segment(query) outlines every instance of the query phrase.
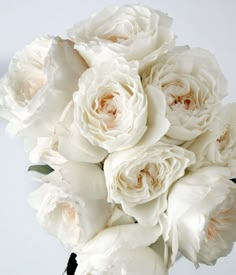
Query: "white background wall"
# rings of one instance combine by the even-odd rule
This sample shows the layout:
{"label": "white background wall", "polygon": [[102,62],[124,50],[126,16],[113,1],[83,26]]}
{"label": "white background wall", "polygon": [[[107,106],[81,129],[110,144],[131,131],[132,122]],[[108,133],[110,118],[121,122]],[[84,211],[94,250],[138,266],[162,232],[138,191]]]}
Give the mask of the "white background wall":
{"label": "white background wall", "polygon": [[[27,194],[38,185],[32,181],[27,173],[28,161],[23,149],[23,142],[19,139],[10,140],[4,133],[6,123],[0,119],[0,239],[0,274],[5,275],[61,275],[65,266],[69,255],[55,239],[42,232],[37,223],[34,211],[27,206]],[[236,22],[236,0],[153,0],[141,2],[166,12],[174,18],[174,29],[178,37],[177,43],[206,48],[211,50],[216,56],[229,82],[230,97],[226,98],[228,102],[236,100],[236,34],[235,30]],[[0,0],[0,75],[6,71],[10,56],[18,49],[28,43],[37,36],[43,34],[64,35],[67,28],[92,13],[108,5],[138,2],[136,1],[113,1],[97,0],[75,1],[46,0],[36,1],[24,0],[18,1],[14,0]],[[171,271],[170,275],[223,275],[221,274],[232,275],[236,274],[236,248],[229,257],[222,259],[213,267],[202,266],[197,272],[192,264],[186,260],[180,260]]]}

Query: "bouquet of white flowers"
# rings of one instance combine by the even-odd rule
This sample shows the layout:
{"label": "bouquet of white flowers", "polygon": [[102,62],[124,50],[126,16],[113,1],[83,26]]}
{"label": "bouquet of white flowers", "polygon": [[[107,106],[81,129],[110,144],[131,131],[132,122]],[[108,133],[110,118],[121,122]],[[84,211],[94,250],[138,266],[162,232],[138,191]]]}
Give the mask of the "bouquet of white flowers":
{"label": "bouquet of white flowers", "polygon": [[41,226],[51,234],[57,237],[69,250],[77,255],[76,275],[121,275],[165,275],[174,263],[179,252],[195,264],[215,264],[218,258],[227,255],[232,249],[236,236],[236,186],[234,182],[236,175],[236,102],[222,107],[222,100],[227,93],[227,84],[214,56],[206,50],[187,46],[175,46],[175,36],[171,29],[172,19],[162,12],[138,4],[107,8],[68,30],[69,39],[49,36],[39,37],[12,58],[7,72],[0,81],[0,115],[9,121],[7,133],[12,136],[18,135],[24,137],[25,147],[32,165],[29,170],[39,172],[40,188],[30,195],[29,204],[37,210],[37,217]]}

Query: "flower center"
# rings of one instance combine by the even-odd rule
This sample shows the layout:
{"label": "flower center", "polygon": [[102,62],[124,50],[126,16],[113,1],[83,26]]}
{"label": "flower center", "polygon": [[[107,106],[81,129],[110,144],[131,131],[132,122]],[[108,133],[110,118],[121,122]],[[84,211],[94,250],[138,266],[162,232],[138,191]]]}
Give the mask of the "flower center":
{"label": "flower center", "polygon": [[219,150],[222,152],[226,147],[229,144],[230,140],[230,135],[228,130],[226,130],[223,135],[220,136],[216,141],[217,141],[219,146]]}
{"label": "flower center", "polygon": [[194,100],[193,99],[193,93],[191,90],[189,93],[181,96],[171,94],[171,95],[173,99],[172,103],[169,106],[171,107],[178,104],[184,105],[184,108],[187,110],[193,109],[193,108],[195,104]]}
{"label": "flower center", "polygon": [[29,89],[31,97],[30,99],[32,99],[32,98],[46,83],[46,76],[43,74],[41,74],[41,76],[35,79],[32,80],[34,81],[29,81]]}
{"label": "flower center", "polygon": [[194,93],[192,90],[189,90],[186,94],[186,91],[184,91],[184,84],[179,81],[178,81],[170,83],[161,85],[161,86],[167,97],[167,101],[170,108],[173,109],[176,105],[180,105],[182,106],[187,110],[194,110],[196,106],[196,101]]}
{"label": "flower center", "polygon": [[153,163],[150,163],[146,165],[139,173],[136,187],[139,188],[144,184],[148,184],[149,188],[153,191],[161,187],[162,183],[161,183],[158,178],[160,167]]}
{"label": "flower center", "polygon": [[99,104],[96,111],[101,115],[102,120],[105,124],[107,128],[114,128],[115,124],[115,119],[116,121],[118,111],[115,102],[115,95],[117,95],[117,93],[109,93],[111,94],[107,94],[100,98],[99,103]]}
{"label": "flower center", "polygon": [[211,218],[210,219],[207,226],[206,232],[206,236],[207,240],[215,240],[224,232],[231,231],[229,230],[234,230],[234,224],[236,221],[236,210],[235,208],[231,208],[222,212],[216,216]]}
{"label": "flower center", "polygon": [[120,42],[130,39],[126,36],[122,35],[112,35],[108,37],[106,37],[106,40],[108,40],[114,43],[122,43]]}
{"label": "flower center", "polygon": [[76,221],[77,216],[76,211],[74,207],[69,206],[67,207],[66,207],[65,211],[66,217],[67,215],[68,219],[74,222]]}

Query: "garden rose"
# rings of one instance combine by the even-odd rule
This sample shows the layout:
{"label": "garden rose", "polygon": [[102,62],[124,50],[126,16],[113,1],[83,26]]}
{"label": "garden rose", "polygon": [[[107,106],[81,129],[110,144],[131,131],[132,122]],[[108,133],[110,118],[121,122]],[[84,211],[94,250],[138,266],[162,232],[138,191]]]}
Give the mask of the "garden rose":
{"label": "garden rose", "polygon": [[191,49],[188,47],[177,47],[159,58],[154,65],[146,69],[142,76],[144,88],[152,85],[159,89],[165,96],[167,104],[167,116],[171,125],[167,133],[167,137],[166,142],[173,142],[177,144],[182,144],[183,142],[192,140],[208,130],[219,109],[221,100],[226,94],[227,89],[226,85],[226,81],[214,57],[206,50],[198,48]]}
{"label": "garden rose", "polygon": [[160,229],[158,226],[150,227],[143,227],[138,224],[130,224],[128,225],[116,226],[107,229],[98,234],[95,238],[90,241],[79,251],[77,256],[78,266],[75,274],[78,275],[90,274],[103,275],[115,275],[119,274],[130,275],[141,275],[145,274],[152,275],[167,275],[163,262],[163,259],[148,246],[155,242],[158,238],[160,234]]}
{"label": "garden rose", "polygon": [[104,164],[104,169],[108,193],[108,201],[113,202],[117,204],[121,204],[124,211],[129,215],[134,217],[140,224],[149,225],[154,225],[158,223],[159,217],[166,209],[167,205],[167,196],[169,189],[174,182],[183,176],[187,167],[194,163],[194,154],[178,146],[159,143],[151,146],[135,147],[129,150],[111,154],[109,155]]}
{"label": "garden rose", "polygon": [[236,233],[235,229],[236,223],[236,186],[233,182],[229,180],[230,172],[228,168],[214,167],[201,168],[201,169],[182,178],[175,184],[168,198],[168,206],[167,215],[172,228],[170,242],[175,255],[179,249],[181,253],[195,264],[202,263],[210,265],[215,264],[218,258],[228,255],[232,249],[234,241],[236,241]]}
{"label": "garden rose", "polygon": [[[78,128],[80,128],[82,133],[91,143],[102,147],[110,152],[126,149],[135,145],[144,135],[148,127],[147,123],[148,116],[157,116],[153,112],[148,114],[149,103],[148,98],[144,93],[138,73],[138,68],[136,63],[129,65],[119,60],[110,66],[108,65],[100,66],[96,69],[91,69],[86,72],[80,80],[79,85],[79,91],[74,95],[75,111],[75,122]],[[156,127],[156,136],[162,136],[167,130],[169,124],[165,117],[164,107],[160,105],[165,102],[160,98],[160,103],[156,107],[158,115],[158,109],[163,110],[159,117],[162,116],[164,129]],[[104,76],[109,75],[105,79]],[[159,134],[160,130],[163,133]],[[151,92],[148,94],[151,96]]]}
{"label": "garden rose", "polygon": [[80,130],[82,135],[93,144],[104,148],[109,152],[125,149],[134,146],[142,137],[147,129],[147,118],[148,112],[146,95],[144,93],[135,63],[130,66],[121,60],[116,60],[112,66],[105,64],[95,68],[90,68],[81,78],[79,82],[79,91],[74,94],[74,107],[75,105],[74,118],[75,124]]}
{"label": "garden rose", "polygon": [[126,5],[119,7],[109,7],[98,13],[93,15],[88,19],[76,25],[68,32],[69,36],[76,44],[75,48],[79,51],[88,64],[93,65],[97,65],[105,60],[109,61],[118,55],[125,57],[128,61],[133,60],[139,60],[141,67],[144,67],[151,63],[160,55],[168,51],[169,48],[173,46],[174,42],[174,35],[170,28],[172,24],[172,19],[164,13],[146,7],[142,5],[135,4],[133,5]]}
{"label": "garden rose", "polygon": [[112,209],[111,205],[107,203],[106,199],[107,195],[103,171],[97,165],[93,164],[77,163],[68,162],[61,167],[42,179],[44,183],[40,188],[32,193],[29,200],[31,206],[36,209],[39,222],[43,228],[56,237],[66,246],[73,250],[78,248],[105,227],[110,216]]}
{"label": "garden rose", "polygon": [[78,80],[80,76],[87,67],[86,64],[77,52],[73,48],[74,44],[68,40],[63,40],[58,37],[50,37],[40,37],[36,39],[22,50],[18,52],[12,59],[6,74],[0,81],[0,115],[9,120],[8,132],[12,135],[19,134],[28,137],[50,136],[53,133],[55,125],[63,110],[71,99],[73,93],[78,87]]}
{"label": "garden rose", "polygon": [[152,144],[158,141],[167,131],[169,127],[169,121],[165,118],[166,104],[163,95],[150,86],[146,94],[144,93],[138,73],[138,68],[137,63],[128,63],[122,59],[118,59],[113,62],[89,69],[82,75],[79,81],[79,90],[74,95],[74,99],[61,121],[57,131],[59,138],[59,150],[65,157],[76,161],[95,162],[102,161],[108,153],[123,150],[131,147],[137,144]]}
{"label": "garden rose", "polygon": [[236,104],[235,103],[224,106],[215,120],[212,124],[209,130],[200,136],[189,148],[189,150],[193,151],[197,158],[196,162],[192,167],[193,170],[199,169],[201,167],[216,165],[229,167],[231,170],[231,176],[236,178],[236,124],[235,120],[236,114]]}

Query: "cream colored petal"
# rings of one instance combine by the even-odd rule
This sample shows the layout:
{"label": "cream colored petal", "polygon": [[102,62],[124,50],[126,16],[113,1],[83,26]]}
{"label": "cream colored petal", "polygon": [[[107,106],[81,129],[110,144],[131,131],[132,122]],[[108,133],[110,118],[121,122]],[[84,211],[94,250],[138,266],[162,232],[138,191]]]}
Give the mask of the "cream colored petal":
{"label": "cream colored petal", "polygon": [[149,86],[147,90],[146,90],[148,101],[148,111],[147,130],[144,136],[138,144],[138,146],[150,145],[155,143],[159,141],[167,132],[169,128],[170,124],[167,118],[166,117],[166,103],[164,95],[157,89],[155,87]]}

